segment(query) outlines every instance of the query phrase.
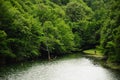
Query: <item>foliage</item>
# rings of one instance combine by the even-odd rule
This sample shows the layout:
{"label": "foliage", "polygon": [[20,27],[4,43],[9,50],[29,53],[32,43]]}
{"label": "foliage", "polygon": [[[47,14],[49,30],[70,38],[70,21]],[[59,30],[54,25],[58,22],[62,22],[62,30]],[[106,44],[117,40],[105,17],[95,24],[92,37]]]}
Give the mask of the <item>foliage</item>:
{"label": "foliage", "polygon": [[72,51],[77,50],[81,50],[95,48],[97,45],[102,50],[104,55],[108,57],[108,60],[118,62],[120,62],[120,9],[120,1],[106,0],[25,0],[1,0],[0,3],[0,56],[4,56],[6,60],[7,59],[11,58],[14,60],[20,61],[23,60],[36,57],[43,57],[43,56],[47,57],[47,54],[49,50],[51,56],[57,56],[63,54],[69,53]]}
{"label": "foliage", "polygon": [[[119,9],[120,11],[120,6],[118,5],[120,2],[120,1],[113,1],[112,0],[106,4],[109,4],[110,5],[109,10],[109,14],[107,15],[109,15],[105,22],[104,21],[104,26],[102,27],[101,34],[101,38],[100,43],[101,41],[101,47],[103,48],[104,54],[104,55],[108,56],[108,60],[115,62],[120,62],[120,53],[119,55],[120,51],[120,47],[119,43],[120,37],[120,31],[119,33],[120,29],[120,25],[119,23],[120,17],[119,18],[120,14],[120,13]],[[112,5],[110,4],[113,3]]]}

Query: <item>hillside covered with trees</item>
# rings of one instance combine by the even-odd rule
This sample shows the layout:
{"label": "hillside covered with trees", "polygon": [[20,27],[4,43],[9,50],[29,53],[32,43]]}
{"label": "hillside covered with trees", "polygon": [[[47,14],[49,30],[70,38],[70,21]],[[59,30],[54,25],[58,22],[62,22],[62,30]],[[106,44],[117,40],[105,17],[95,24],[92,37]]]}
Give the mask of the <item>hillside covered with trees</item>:
{"label": "hillside covered with trees", "polygon": [[66,54],[70,53],[74,51],[80,51],[88,49],[97,48],[101,50],[105,57],[106,55],[108,60],[112,62],[120,62],[120,4],[119,6],[120,2],[119,0],[1,0],[0,3],[0,59],[0,63],[27,60],[37,58],[48,58]]}

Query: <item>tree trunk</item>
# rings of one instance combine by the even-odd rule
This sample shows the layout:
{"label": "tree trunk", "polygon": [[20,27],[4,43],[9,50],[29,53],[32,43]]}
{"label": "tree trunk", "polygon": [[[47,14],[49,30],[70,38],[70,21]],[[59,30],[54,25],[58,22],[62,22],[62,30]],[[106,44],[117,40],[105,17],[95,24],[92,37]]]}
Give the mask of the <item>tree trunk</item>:
{"label": "tree trunk", "polygon": [[47,44],[47,48],[48,56],[48,60],[50,60],[51,59],[49,49]]}

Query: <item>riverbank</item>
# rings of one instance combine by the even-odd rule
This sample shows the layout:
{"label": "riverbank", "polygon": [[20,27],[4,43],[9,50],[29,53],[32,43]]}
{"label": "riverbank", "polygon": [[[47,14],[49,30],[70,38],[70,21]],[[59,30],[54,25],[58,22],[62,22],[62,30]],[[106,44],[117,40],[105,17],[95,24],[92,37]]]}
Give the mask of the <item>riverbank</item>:
{"label": "riverbank", "polygon": [[107,60],[105,56],[104,56],[100,50],[96,49],[89,49],[91,50],[86,50],[82,52],[84,53],[86,57],[93,58],[96,60],[99,60],[100,62],[104,67],[116,70],[119,70],[120,72],[120,64],[116,63],[113,63]]}

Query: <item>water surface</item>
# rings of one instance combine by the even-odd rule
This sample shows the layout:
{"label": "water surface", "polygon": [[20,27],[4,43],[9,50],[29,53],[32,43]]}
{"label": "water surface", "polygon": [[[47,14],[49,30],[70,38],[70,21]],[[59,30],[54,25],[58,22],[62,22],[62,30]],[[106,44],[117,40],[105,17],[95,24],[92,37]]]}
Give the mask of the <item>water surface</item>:
{"label": "water surface", "polygon": [[76,57],[78,58],[66,59],[61,59],[49,62],[46,61],[42,62],[37,62],[39,61],[26,63],[20,65],[16,65],[7,67],[4,67],[2,71],[1,69],[0,76],[1,74],[0,79],[1,80],[120,80],[119,73],[120,72],[115,72],[111,70],[104,68],[98,64],[93,64],[95,63],[91,60],[87,58],[81,57],[83,58],[80,58]]}

